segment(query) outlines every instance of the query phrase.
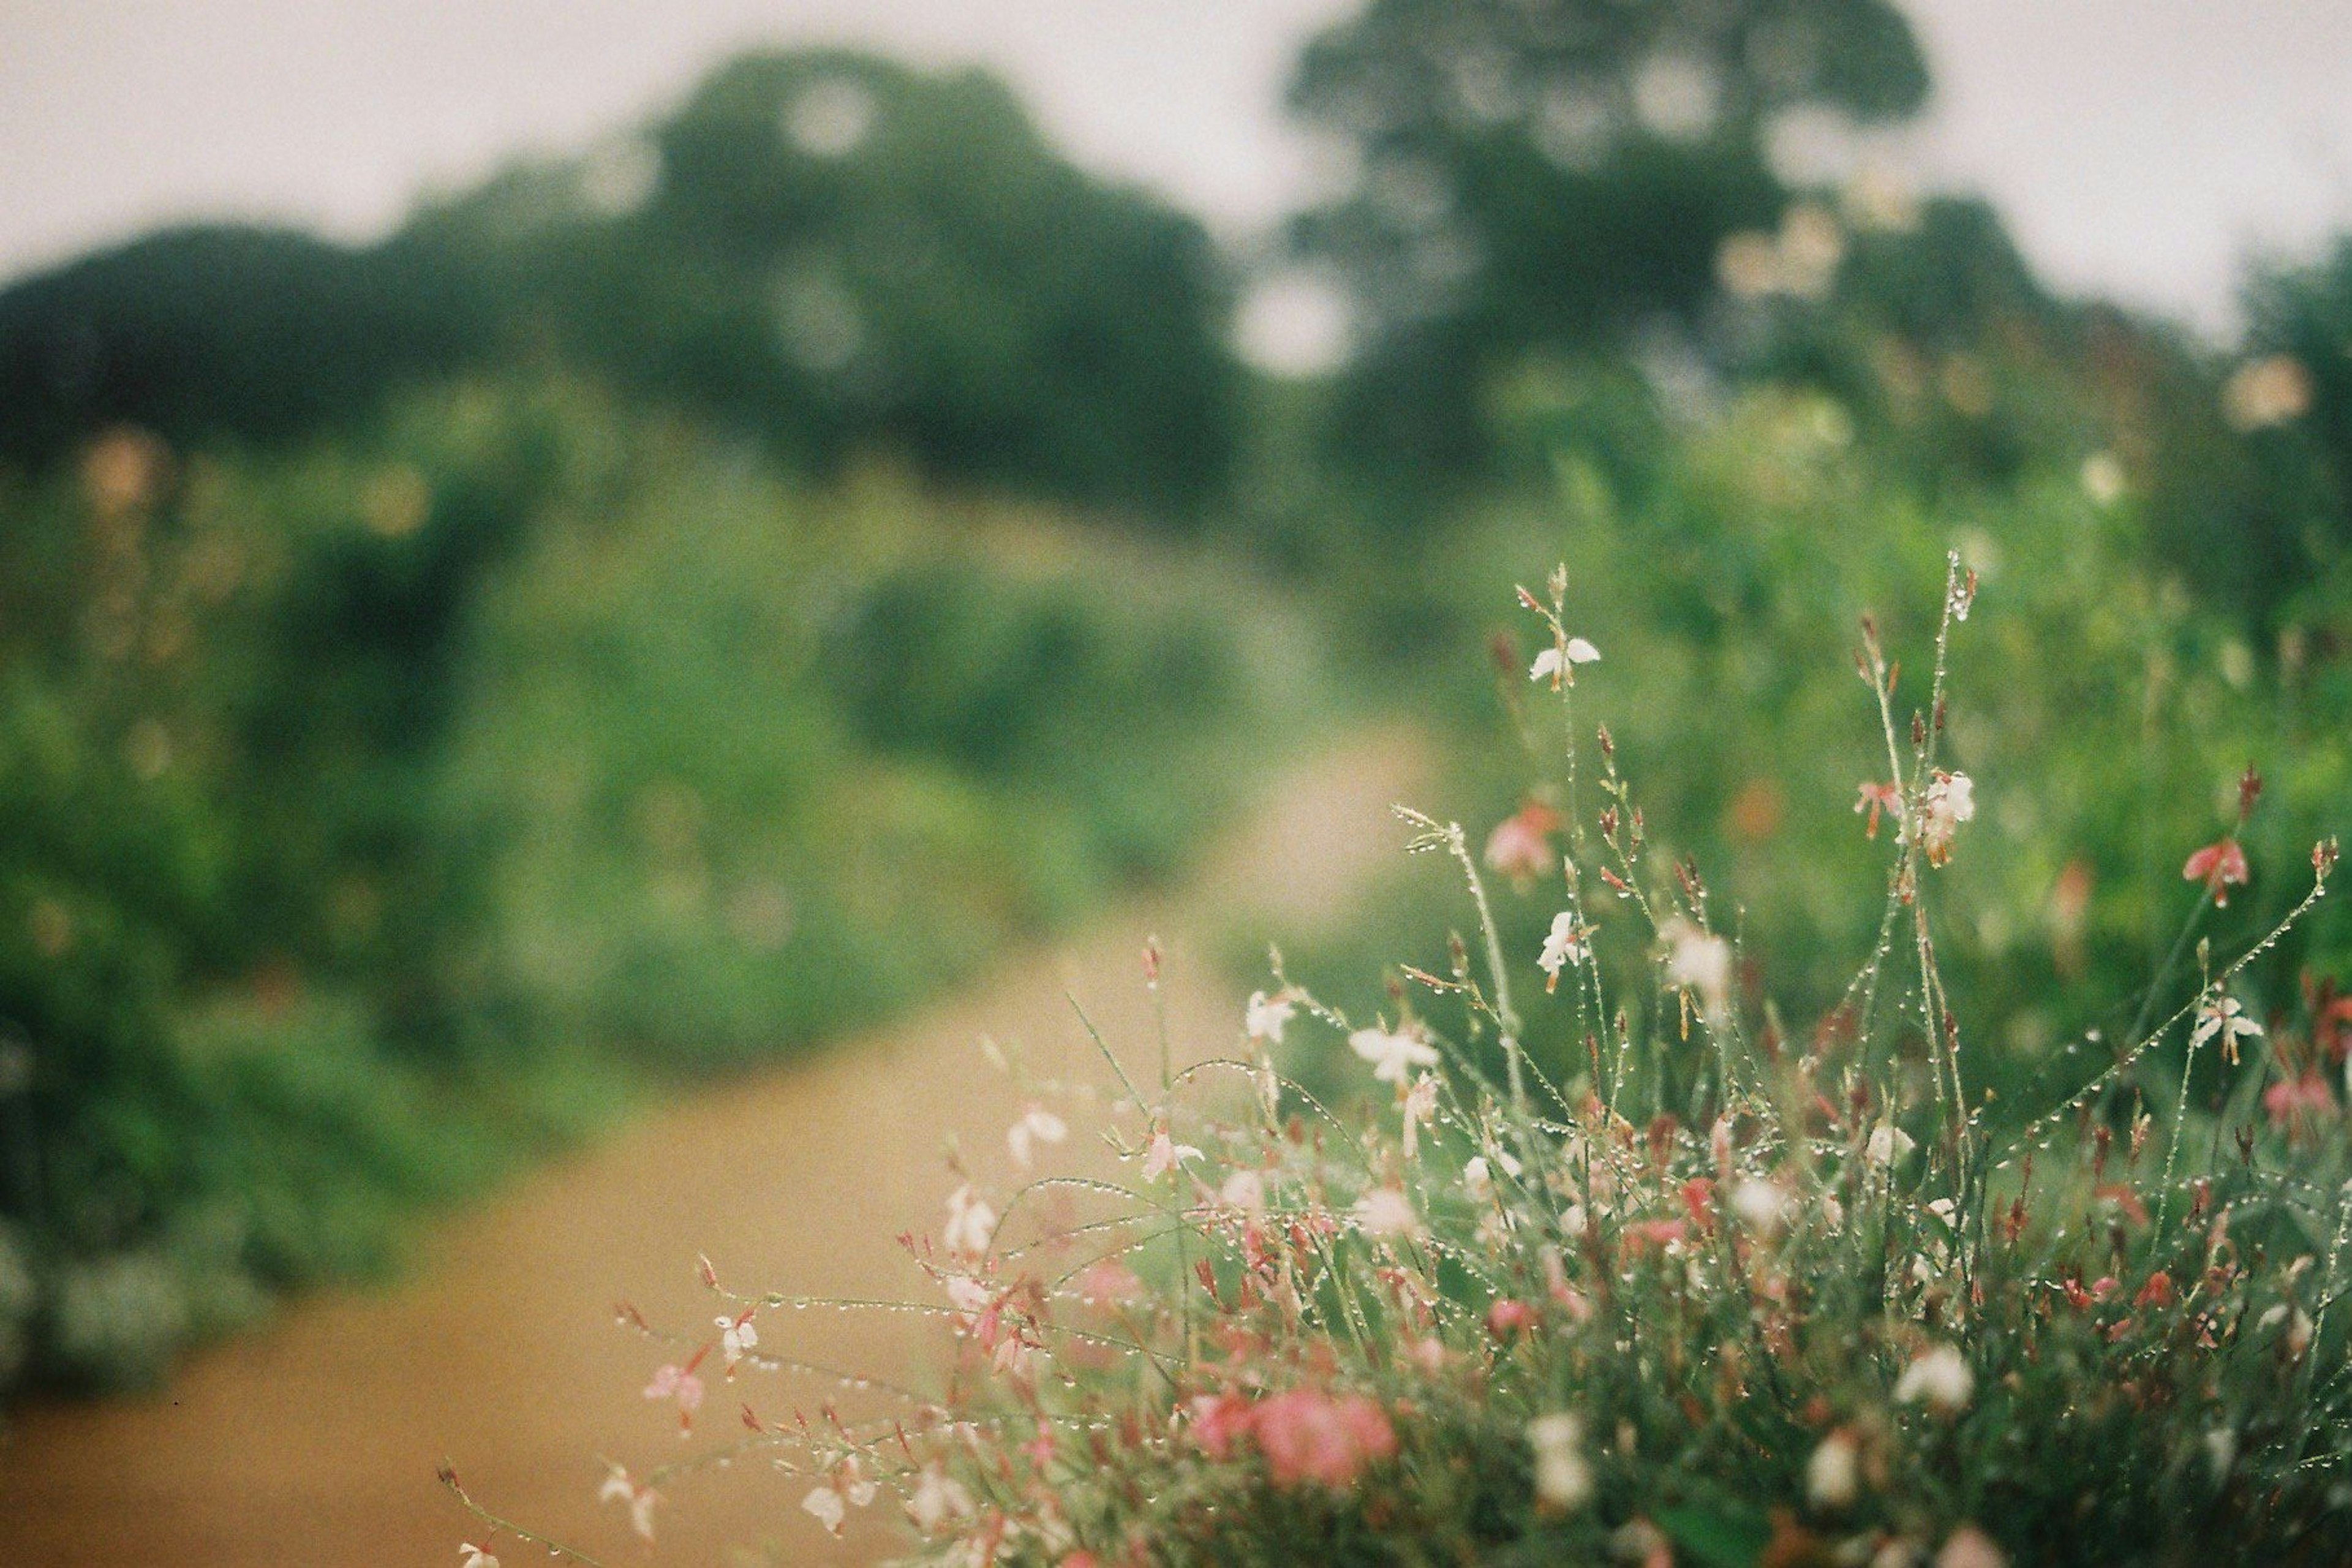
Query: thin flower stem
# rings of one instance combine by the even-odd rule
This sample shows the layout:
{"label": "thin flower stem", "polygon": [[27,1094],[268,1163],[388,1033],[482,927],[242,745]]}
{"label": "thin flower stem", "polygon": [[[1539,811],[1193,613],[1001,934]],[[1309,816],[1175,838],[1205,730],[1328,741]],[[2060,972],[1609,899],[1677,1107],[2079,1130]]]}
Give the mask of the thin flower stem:
{"label": "thin flower stem", "polygon": [[604,1568],[600,1560],[585,1552],[530,1530],[483,1507],[474,1500],[459,1479],[452,1465],[446,1460],[437,1470],[437,1479],[467,1511],[497,1532],[502,1532],[520,1542],[545,1549],[551,1556],[565,1558],[586,1568]]}

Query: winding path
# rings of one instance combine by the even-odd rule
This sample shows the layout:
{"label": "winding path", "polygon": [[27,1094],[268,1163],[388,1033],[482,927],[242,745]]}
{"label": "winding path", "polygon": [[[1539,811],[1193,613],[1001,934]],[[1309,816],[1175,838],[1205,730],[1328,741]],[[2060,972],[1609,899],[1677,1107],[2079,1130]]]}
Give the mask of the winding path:
{"label": "winding path", "polygon": [[[1284,781],[1252,821],[1175,896],[1110,915],[1067,946],[1013,959],[983,985],[900,1026],[673,1107],[537,1172],[428,1237],[410,1281],[384,1291],[321,1293],[295,1305],[269,1330],[195,1356],[163,1394],[146,1402],[30,1407],[0,1440],[0,1564],[9,1568],[355,1568],[457,1563],[456,1542],[478,1531],[433,1480],[446,1455],[483,1502],[615,1563],[803,1563],[872,1562],[887,1541],[871,1525],[835,1544],[795,1507],[800,1490],[779,1478],[720,1474],[681,1481],[665,1500],[651,1555],[595,1498],[604,1453],[638,1468],[724,1442],[746,1400],[775,1417],[824,1397],[762,1373],[714,1387],[694,1444],[681,1446],[639,1394],[657,1349],[614,1327],[610,1305],[626,1295],[654,1321],[693,1331],[710,1320],[712,1303],[693,1279],[696,1254],[707,1252],[730,1284],[814,1295],[928,1297],[895,1237],[939,1230],[951,1135],[984,1178],[1006,1174],[1003,1131],[1021,1109],[1020,1091],[982,1060],[981,1036],[1016,1045],[1035,1071],[1097,1083],[1104,1073],[1072,1015],[1072,994],[1131,1063],[1156,1057],[1155,1026],[1138,964],[1148,934],[1165,939],[1164,1003],[1178,1051],[1221,1054],[1235,1041],[1240,1007],[1202,944],[1298,933],[1325,919],[1386,863],[1400,837],[1385,808],[1423,784],[1426,750],[1411,735],[1385,731],[1322,756]],[[887,1313],[805,1313],[766,1318],[763,1349],[920,1380],[921,1330]],[[491,1542],[510,1568],[546,1557],[509,1539]]]}

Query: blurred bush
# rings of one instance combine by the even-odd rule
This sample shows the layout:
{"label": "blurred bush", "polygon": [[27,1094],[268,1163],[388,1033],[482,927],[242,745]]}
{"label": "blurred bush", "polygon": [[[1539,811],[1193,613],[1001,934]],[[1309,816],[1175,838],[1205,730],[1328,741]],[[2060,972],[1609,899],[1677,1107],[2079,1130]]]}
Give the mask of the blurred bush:
{"label": "blurred bush", "polygon": [[[1390,599],[1361,613],[1376,679],[1467,664],[1491,641],[1491,680],[1431,689],[1429,708],[1522,728],[1554,781],[1546,803],[1592,828],[1601,721],[1662,850],[1691,857],[1716,892],[1717,921],[1740,936],[1751,982],[1792,1032],[1812,1027],[1874,947],[1875,913],[1845,896],[1884,859],[1854,809],[1859,785],[1886,771],[1874,708],[1853,667],[1863,614],[1874,612],[1903,671],[1897,723],[1925,701],[1945,549],[1956,546],[1986,584],[1974,616],[1955,637],[1948,754],[1976,779],[1979,815],[1948,869],[1945,971],[1961,1016],[1979,1020],[1973,1072],[2008,1094],[2090,1027],[2118,1037],[2198,890],[2180,878],[2185,857],[2231,830],[2239,773],[2251,763],[2268,782],[2247,846],[2256,877],[2212,925],[2217,952],[2251,939],[2307,887],[2313,841],[2343,829],[2352,801],[2352,667],[2346,663],[2346,562],[2284,594],[2269,637],[2200,594],[2147,543],[2147,500],[2071,462],[2030,458],[2006,483],[1940,486],[1902,444],[1864,441],[1855,415],[1822,393],[1782,386],[1745,392],[1703,428],[1676,427],[1635,377],[1559,379],[1538,429],[1561,467],[1551,494],[1486,501],[1412,554],[1391,541],[1382,574]],[[1509,589],[1556,558],[1567,562],[1571,628],[1603,649],[1575,692],[1581,780],[1571,797],[1558,710],[1528,679],[1533,617],[1509,630]],[[2298,1014],[2297,980],[2352,974],[2352,921],[2325,906],[2267,974],[2261,998],[2283,1020]],[[1443,973],[1443,955],[1388,930],[1356,933],[1322,956],[1300,947],[1293,967],[1318,984],[1385,948]],[[1517,773],[1458,778],[1444,808],[1483,836],[1522,804]],[[1533,953],[1559,902],[1556,891],[1506,889],[1498,896],[1510,942]],[[1426,896],[1448,897],[1439,867]]]}
{"label": "blurred bush", "polygon": [[357,433],[281,455],[180,449],[124,430],[91,444],[80,465],[0,478],[0,1349],[29,1345],[37,1374],[102,1385],[152,1377],[184,1338],[250,1318],[270,1287],[381,1266],[404,1209],[465,1188],[626,1097],[635,1079],[800,1048],[905,1006],[1016,941],[1053,930],[1109,889],[1169,870],[1296,720],[1312,646],[1229,569],[1012,506],[948,501],[886,475],[819,490],[730,440],[562,381],[473,384],[399,401]]}
{"label": "blurred bush", "polygon": [[672,428],[639,447],[629,484],[546,531],[488,603],[452,783],[482,828],[507,972],[523,984],[531,1009],[600,1038],[651,1041],[677,1058],[772,1051],[866,1023],[1020,940],[1058,928],[1108,888],[1163,877],[1251,782],[1234,748],[1269,742],[1311,710],[1318,661],[1293,616],[1215,565],[1013,505],[929,502],[902,480],[877,475],[825,495],[734,467],[696,436]]}

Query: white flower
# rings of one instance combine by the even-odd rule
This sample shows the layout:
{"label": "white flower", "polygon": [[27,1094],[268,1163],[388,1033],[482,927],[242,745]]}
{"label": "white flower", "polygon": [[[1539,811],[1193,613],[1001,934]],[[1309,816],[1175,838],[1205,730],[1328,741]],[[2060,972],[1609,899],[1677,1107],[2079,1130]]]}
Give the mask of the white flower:
{"label": "white flower", "polygon": [[1926,793],[1919,842],[1930,864],[1941,867],[1948,859],[1958,824],[1974,818],[1973,783],[1966,773],[1937,771]]}
{"label": "white flower", "polygon": [[2252,1018],[2243,1016],[2241,1005],[2236,998],[2223,995],[2208,1001],[2200,1010],[2199,1022],[2191,1035],[2191,1046],[2200,1046],[2218,1034],[2221,1037],[2224,1048],[2233,1051],[2237,1039],[2262,1036],[2263,1027]]}
{"label": "white flower", "polygon": [[1844,1510],[1854,1501],[1859,1490],[1859,1448],[1853,1436],[1843,1429],[1832,1431],[1816,1448],[1806,1465],[1807,1498],[1818,1508],[1833,1510]]}
{"label": "white flower", "polygon": [[2310,1349],[2315,1331],[2314,1320],[2298,1305],[2291,1311],[2282,1342],[2290,1359],[2299,1359]]}
{"label": "white flower", "polygon": [[1963,1525],[1948,1539],[1934,1560],[1934,1568],[2009,1568],[2009,1560],[1993,1541],[1974,1525]]}
{"label": "white flower", "polygon": [[1255,992],[1250,997],[1245,1013],[1245,1030],[1251,1039],[1281,1044],[1285,1026],[1296,1010],[1295,1005],[1284,992],[1269,997],[1263,992]]}
{"label": "white flower", "polygon": [[759,1345],[759,1334],[748,1310],[739,1318],[721,1316],[715,1320],[721,1331],[720,1338],[724,1363],[731,1369],[745,1353]]}
{"label": "white flower", "polygon": [[800,1500],[800,1507],[817,1517],[815,1521],[835,1535],[841,1535],[845,1503],[852,1507],[865,1507],[875,1499],[875,1486],[859,1468],[856,1455],[849,1455],[832,1474],[834,1479]]}
{"label": "white flower", "polygon": [[1263,1178],[1255,1171],[1241,1170],[1232,1173],[1220,1188],[1219,1198],[1224,1205],[1252,1215],[1263,1214],[1265,1199]]}
{"label": "white flower", "polygon": [[458,1550],[462,1560],[461,1568],[499,1568],[499,1560],[481,1547],[469,1542],[461,1542]]}
{"label": "white flower", "polygon": [[1420,1222],[1410,1202],[1402,1191],[1392,1187],[1379,1187],[1365,1193],[1354,1208],[1353,1218],[1364,1234],[1377,1239],[1419,1235]]}
{"label": "white flower", "polygon": [[1537,682],[1549,678],[1556,690],[1565,679],[1572,685],[1572,666],[1600,661],[1601,654],[1592,643],[1580,637],[1567,638],[1564,643],[1541,650],[1537,656],[1530,668],[1529,679]]}
{"label": "white flower", "polygon": [[1434,1119],[1439,1086],[1435,1075],[1425,1074],[1415,1080],[1404,1095],[1402,1101],[1402,1152],[1406,1159],[1412,1158],[1416,1152],[1418,1130],[1422,1123]]}
{"label": "white flower", "polygon": [[1185,1161],[1202,1159],[1202,1151],[1193,1146],[1175,1143],[1164,1126],[1156,1126],[1146,1151],[1143,1168],[1144,1180],[1152,1181],[1177,1169]]}
{"label": "white flower", "polygon": [[1973,1394],[1973,1374],[1958,1349],[1948,1344],[1937,1344],[1911,1362],[1897,1380],[1893,1395],[1898,1403],[1926,1403],[1947,1413],[1956,1412],[1967,1406]]}
{"label": "white flower", "polygon": [[942,1282],[951,1303],[961,1315],[965,1328],[971,1328],[996,1300],[995,1292],[980,1280],[965,1275],[948,1275]]}
{"label": "white flower", "polygon": [[1374,1028],[1359,1029],[1349,1036],[1349,1047],[1361,1058],[1374,1065],[1373,1079],[1403,1086],[1411,1068],[1433,1066],[1440,1060],[1438,1052],[1407,1028],[1393,1032]]}
{"label": "white flower", "polygon": [[943,1244],[952,1255],[977,1258],[987,1252],[999,1217],[991,1205],[975,1194],[970,1183],[959,1187],[948,1199],[949,1219],[942,1236]]}
{"label": "white flower", "polygon": [[1684,917],[1675,915],[1660,927],[1660,935],[1667,943],[1666,975],[1670,984],[1696,991],[1711,1023],[1721,1020],[1727,1012],[1732,961],[1731,948],[1723,938],[1707,931]]}
{"label": "white flower", "polygon": [[1733,1186],[1729,1201],[1731,1208],[1749,1229],[1759,1232],[1775,1231],[1784,1221],[1791,1205],[1791,1198],[1787,1190],[1772,1181],[1746,1176]]}
{"label": "white flower", "polygon": [[2233,1465],[2237,1454],[2238,1439],[2233,1429],[2223,1426],[2211,1429],[2205,1434],[2203,1441],[2210,1461],[2214,1481],[2218,1482],[2225,1478]]}
{"label": "white flower", "polygon": [[1874,1129],[1865,1145],[1864,1155],[1869,1163],[1882,1167],[1889,1166],[1907,1155],[1916,1146],[1916,1140],[1890,1121]]}
{"label": "white flower", "polygon": [[1066,1140],[1068,1129],[1061,1118],[1040,1107],[1033,1105],[1026,1110],[1021,1119],[1007,1132],[1007,1145],[1016,1164],[1025,1168],[1032,1164],[1034,1146],[1038,1142],[1057,1144]]}
{"label": "white flower", "polygon": [[599,1490],[599,1501],[622,1501],[628,1507],[633,1531],[649,1543],[654,1538],[653,1511],[659,1496],[653,1488],[634,1483],[624,1467],[616,1463],[611,1465],[608,1475]]}
{"label": "white flower", "polygon": [[1582,1426],[1579,1416],[1559,1411],[1541,1416],[1529,1423],[1526,1435],[1535,1456],[1535,1489],[1539,1501],[1557,1510],[1575,1510],[1589,1501],[1594,1487],[1591,1468],[1581,1451]]}
{"label": "white flower", "polygon": [[845,1504],[843,1496],[829,1484],[813,1489],[803,1500],[801,1507],[819,1521],[830,1534],[840,1536],[845,1517]]}
{"label": "white flower", "polygon": [[1538,967],[1546,973],[1548,991],[1556,985],[1559,974],[1566,965],[1582,963],[1589,955],[1588,931],[1570,911],[1562,911],[1555,915],[1538,959]]}
{"label": "white flower", "polygon": [[908,1506],[909,1515],[919,1529],[927,1533],[934,1532],[950,1521],[969,1517],[975,1510],[970,1493],[958,1481],[946,1476],[936,1461],[924,1469]]}
{"label": "white flower", "polygon": [[1488,1163],[1484,1156],[1475,1156],[1465,1163],[1463,1173],[1464,1184],[1466,1193],[1473,1202],[1484,1205],[1492,1198],[1494,1191],[1491,1172]]}

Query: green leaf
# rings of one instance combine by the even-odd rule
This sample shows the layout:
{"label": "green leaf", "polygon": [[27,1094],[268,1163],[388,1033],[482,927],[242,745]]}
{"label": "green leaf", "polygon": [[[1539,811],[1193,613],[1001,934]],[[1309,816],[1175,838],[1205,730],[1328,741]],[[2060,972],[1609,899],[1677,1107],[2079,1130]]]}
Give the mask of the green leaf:
{"label": "green leaf", "polygon": [[1654,1516],[1656,1523],[1675,1543],[1707,1568],[1754,1568],[1770,1536],[1768,1525],[1756,1516],[1702,1507],[1685,1507],[1663,1510]]}

